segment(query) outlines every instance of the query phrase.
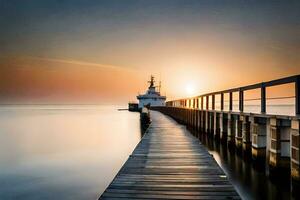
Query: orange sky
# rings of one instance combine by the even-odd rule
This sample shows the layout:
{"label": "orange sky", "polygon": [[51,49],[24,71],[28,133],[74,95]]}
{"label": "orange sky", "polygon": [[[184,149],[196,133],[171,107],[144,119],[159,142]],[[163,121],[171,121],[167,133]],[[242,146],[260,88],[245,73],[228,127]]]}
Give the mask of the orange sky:
{"label": "orange sky", "polygon": [[[135,69],[112,66],[108,66],[100,64],[65,60],[49,60],[34,58],[26,58],[10,58],[1,63],[0,74],[1,83],[0,88],[2,102],[7,103],[13,102],[40,103],[103,103],[107,104],[112,103],[122,104],[130,100],[134,100],[138,92],[143,92],[147,87],[147,81],[152,71],[148,70]],[[255,69],[247,68],[234,72],[225,68],[224,70],[207,69],[190,65],[186,67],[174,64],[172,68],[162,68],[159,73],[152,72],[158,77],[161,77],[163,84],[162,92],[167,95],[169,99],[192,96],[208,92],[236,87],[299,73],[299,70],[287,71],[283,69],[271,73],[268,68]],[[290,95],[293,91],[290,86],[269,90],[274,94],[279,91],[283,95]],[[187,87],[192,87],[191,91],[187,91]]]}
{"label": "orange sky", "polygon": [[0,101],[4,103],[20,102],[57,103],[67,102],[78,103],[113,103],[124,104],[131,100],[135,100],[136,93],[145,91],[150,74],[162,80],[163,92],[170,99],[189,96],[236,87],[293,75],[300,74],[300,16],[299,12],[300,4],[296,2],[284,2],[268,3],[237,1],[230,3],[203,1],[133,1],[113,3],[109,1],[93,2],[74,2],[30,1],[16,3],[5,0],[0,8],[0,34]]}
{"label": "orange sky", "polygon": [[138,89],[142,89],[143,79],[138,77],[135,70],[131,70],[91,63],[83,63],[71,61],[56,61],[42,60],[34,58],[19,58],[6,61],[0,71],[0,78],[2,83],[0,86],[1,95],[4,102],[11,102],[9,101],[32,103],[30,102],[53,103],[61,103],[65,102],[78,103],[119,103],[123,101],[127,102],[130,98],[134,99]]}

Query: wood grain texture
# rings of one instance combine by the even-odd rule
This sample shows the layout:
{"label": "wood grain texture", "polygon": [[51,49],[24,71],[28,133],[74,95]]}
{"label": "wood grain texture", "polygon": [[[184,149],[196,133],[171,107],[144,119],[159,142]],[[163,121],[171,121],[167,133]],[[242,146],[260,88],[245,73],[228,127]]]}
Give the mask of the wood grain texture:
{"label": "wood grain texture", "polygon": [[152,122],[142,139],[121,169],[108,187],[104,192],[99,199],[193,199],[240,199],[238,194],[214,159],[200,142],[186,130],[185,126],[179,124],[167,116],[155,111],[151,111],[151,116]]}

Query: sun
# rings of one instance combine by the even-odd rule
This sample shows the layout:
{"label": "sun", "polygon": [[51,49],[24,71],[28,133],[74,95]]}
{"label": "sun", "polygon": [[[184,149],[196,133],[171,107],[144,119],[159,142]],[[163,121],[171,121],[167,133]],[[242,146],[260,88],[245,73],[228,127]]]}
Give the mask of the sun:
{"label": "sun", "polygon": [[189,95],[190,96],[195,94],[195,85],[191,83],[187,83],[189,84],[186,84],[185,90],[187,95]]}

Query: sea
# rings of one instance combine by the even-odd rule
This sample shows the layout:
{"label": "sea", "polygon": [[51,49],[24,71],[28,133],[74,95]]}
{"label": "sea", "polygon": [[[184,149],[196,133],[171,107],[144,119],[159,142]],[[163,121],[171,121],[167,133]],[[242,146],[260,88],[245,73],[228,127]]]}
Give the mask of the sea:
{"label": "sea", "polygon": [[98,199],[101,194],[112,180],[141,138],[139,115],[138,113],[117,110],[123,106],[73,105],[9,105],[0,107],[0,200],[13,199],[87,199]]}
{"label": "sea", "polygon": [[[127,107],[123,105],[1,105],[0,110],[0,200],[7,200],[20,199],[24,200],[35,199],[73,199],[98,199],[102,193],[115,176],[142,137],[139,113],[117,109]],[[263,170],[256,167],[244,160],[236,153],[229,152],[227,148],[201,138],[202,141],[221,166],[240,194],[245,199],[272,199],[277,196],[281,199],[291,199],[290,187],[288,182],[282,186],[282,182],[269,180],[267,175]],[[293,115],[294,110],[292,105],[280,105],[273,108],[266,108],[275,113]],[[249,106],[258,110],[258,106]]]}

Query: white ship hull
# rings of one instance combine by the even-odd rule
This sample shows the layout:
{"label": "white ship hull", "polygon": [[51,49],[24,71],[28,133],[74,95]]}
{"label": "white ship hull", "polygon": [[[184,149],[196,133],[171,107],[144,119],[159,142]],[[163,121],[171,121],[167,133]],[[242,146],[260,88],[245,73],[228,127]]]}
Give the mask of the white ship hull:
{"label": "white ship hull", "polygon": [[145,106],[149,105],[150,107],[153,106],[165,106],[165,99],[151,100],[153,99],[142,99],[144,100],[139,100],[139,106],[138,104],[139,109],[143,108]]}

